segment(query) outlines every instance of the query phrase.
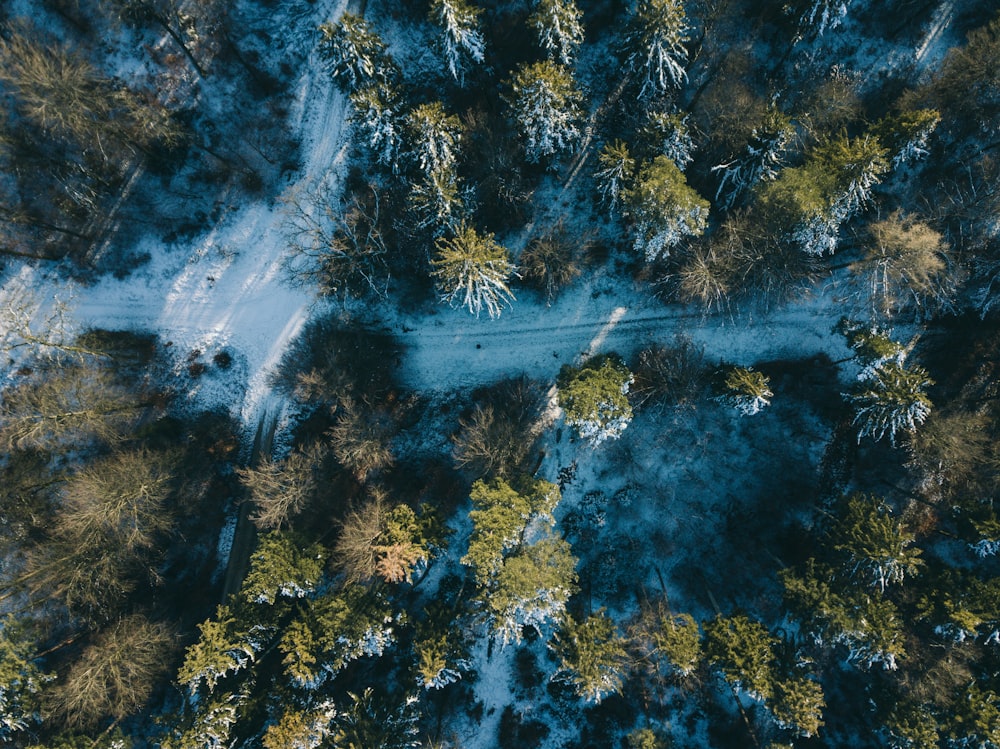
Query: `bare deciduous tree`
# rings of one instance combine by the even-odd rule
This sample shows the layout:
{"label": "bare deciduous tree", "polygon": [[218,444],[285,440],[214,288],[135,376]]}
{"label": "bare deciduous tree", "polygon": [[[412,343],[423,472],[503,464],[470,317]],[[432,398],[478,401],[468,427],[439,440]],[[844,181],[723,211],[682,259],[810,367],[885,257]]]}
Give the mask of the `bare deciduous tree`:
{"label": "bare deciduous tree", "polygon": [[257,467],[238,468],[237,473],[249,493],[257,512],[250,518],[260,530],[280,529],[301,512],[315,493],[318,485],[316,471],[323,458],[323,450],[320,445],[314,444],[302,450],[295,450],[284,461],[276,461],[265,457]]}
{"label": "bare deciduous tree", "polygon": [[334,455],[341,464],[353,473],[359,482],[364,482],[369,476],[393,465],[395,459],[389,445],[395,429],[390,415],[378,409],[360,405],[358,401],[349,398],[341,401],[337,411],[337,419],[333,427],[327,432]]}

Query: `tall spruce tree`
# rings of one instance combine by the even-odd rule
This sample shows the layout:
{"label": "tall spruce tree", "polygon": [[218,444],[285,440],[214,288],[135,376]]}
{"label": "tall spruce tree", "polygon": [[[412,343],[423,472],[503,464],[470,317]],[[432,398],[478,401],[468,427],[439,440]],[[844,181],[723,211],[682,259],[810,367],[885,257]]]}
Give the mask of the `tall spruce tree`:
{"label": "tall spruce tree", "polygon": [[630,212],[636,222],[634,247],[650,262],[664,257],[685,238],[701,236],[707,226],[709,203],[687,184],[686,178],[674,162],[665,156],[661,155],[641,168],[635,187],[628,195]]}
{"label": "tall spruce tree", "polygon": [[435,254],[431,261],[432,269],[431,275],[435,279],[441,300],[452,305],[464,307],[477,317],[484,311],[492,318],[498,318],[505,306],[509,306],[514,297],[508,285],[510,277],[517,273],[507,250],[496,242],[492,233],[480,234],[472,227],[464,224],[457,228],[454,236],[441,238],[437,242]]}
{"label": "tall spruce tree", "polygon": [[528,23],[534,30],[537,36],[539,45],[550,59],[554,59],[566,66],[572,65],[577,51],[584,39],[584,30],[581,22],[582,14],[574,0],[538,0],[534,13],[529,17]]}
{"label": "tall spruce tree", "polygon": [[635,13],[631,19],[624,40],[623,57],[628,71],[640,75],[641,81],[640,98],[663,95],[682,85],[687,79],[685,68],[688,58],[688,53],[685,47],[690,31],[684,7],[683,0],[639,0]]}
{"label": "tall spruce tree", "polygon": [[395,66],[388,54],[385,44],[376,32],[372,31],[364,19],[351,13],[344,13],[336,24],[324,23],[319,28],[320,34],[319,53],[328,66],[332,77],[341,87],[350,92],[381,82],[390,81],[396,77]]}
{"label": "tall spruce tree", "polygon": [[511,82],[511,94],[509,101],[524,139],[524,147],[528,160],[534,162],[574,148],[581,136],[578,124],[582,115],[580,107],[582,96],[576,87],[569,69],[561,64],[546,60],[520,67]]}
{"label": "tall spruce tree", "polygon": [[472,63],[480,63],[484,60],[485,44],[479,20],[482,10],[466,0],[431,0],[430,19],[442,30],[439,40],[450,75],[463,85],[465,74]]}

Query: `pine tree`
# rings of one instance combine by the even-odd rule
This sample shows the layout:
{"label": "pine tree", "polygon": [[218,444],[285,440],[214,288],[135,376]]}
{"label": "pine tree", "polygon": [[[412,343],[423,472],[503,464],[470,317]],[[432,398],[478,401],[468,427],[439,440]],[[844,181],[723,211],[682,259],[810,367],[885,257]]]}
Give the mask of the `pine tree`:
{"label": "pine tree", "polygon": [[768,111],[763,123],[753,128],[750,140],[741,154],[728,161],[712,167],[711,171],[720,174],[720,180],[715,199],[726,211],[735,205],[744,194],[755,187],[760,182],[774,180],[779,173],[795,132],[790,117],[773,108]]}
{"label": "pine tree", "polygon": [[319,27],[320,34],[319,51],[329,68],[332,77],[349,93],[379,82],[390,81],[396,77],[394,65],[386,50],[386,46],[377,33],[371,30],[365,20],[351,13],[344,13],[337,24],[325,23]]}
{"label": "pine tree", "polygon": [[395,624],[396,619],[388,602],[380,592],[357,585],[352,585],[339,592],[325,595],[308,601],[301,614],[286,627],[278,645],[283,657],[283,665],[291,684],[300,688],[312,689],[343,670],[348,664],[362,657],[378,657],[396,641]]}
{"label": "pine tree", "polygon": [[682,0],[640,0],[625,36],[623,54],[626,66],[630,72],[639,74],[642,79],[640,98],[663,95],[680,86],[686,81],[687,75],[685,70],[688,54],[684,45],[689,41],[689,28]]}
{"label": "pine tree", "polygon": [[635,175],[635,160],[631,157],[627,143],[621,140],[615,140],[604,145],[598,157],[598,169],[593,174],[598,186],[598,191],[605,205],[612,211],[617,211],[622,208],[626,196],[631,188],[632,181]]}
{"label": "pine tree", "polygon": [[402,98],[398,90],[390,83],[379,81],[368,86],[351,91],[350,98],[354,111],[351,119],[356,125],[362,136],[360,140],[375,156],[377,162],[390,168],[396,174],[400,167],[398,158],[402,148],[404,126],[401,115]]}
{"label": "pine tree", "polygon": [[580,437],[595,447],[608,439],[618,439],[633,417],[633,411],[627,397],[629,387],[635,378],[618,356],[606,355],[592,358],[579,368],[564,366],[558,378],[558,399],[567,423],[576,429]]}
{"label": "pine tree", "polygon": [[846,556],[846,569],[851,576],[863,579],[883,593],[890,584],[901,583],[906,576],[915,574],[924,563],[920,558],[921,549],[911,548],[915,540],[913,534],[905,530],[901,520],[893,517],[891,509],[883,500],[862,495],[855,495],[848,498],[831,531],[832,548]]}
{"label": "pine tree", "polygon": [[506,248],[497,243],[492,233],[478,234],[474,228],[463,224],[457,228],[454,236],[437,240],[436,252],[431,262],[432,268],[431,276],[435,279],[441,300],[451,305],[464,307],[477,317],[485,310],[491,318],[498,318],[505,306],[509,306],[514,297],[508,286],[509,278],[517,273]]}
{"label": "pine tree", "polygon": [[853,138],[841,134],[818,147],[809,159],[835,176],[836,189],[831,201],[831,208],[835,214],[849,217],[855,214],[871,202],[872,189],[890,169],[889,151],[874,134],[866,134]]}
{"label": "pine tree", "polygon": [[40,693],[44,685],[53,679],[53,675],[43,672],[38,666],[35,646],[23,625],[11,617],[7,617],[0,627],[0,741],[11,742],[18,735],[43,721],[40,709]]}
{"label": "pine tree", "polygon": [[924,368],[917,366],[907,368],[897,362],[889,362],[884,365],[874,369],[871,378],[861,382],[849,396],[856,410],[853,422],[858,429],[858,441],[869,435],[877,441],[888,435],[891,444],[895,446],[896,435],[901,432],[913,433],[919,424],[924,422],[931,410],[932,405],[924,390],[934,383]]}
{"label": "pine tree", "polygon": [[825,700],[821,685],[815,680],[802,676],[793,676],[787,679],[776,680],[774,684],[774,696],[769,706],[780,726],[791,729],[798,736],[809,738],[815,736],[824,723],[822,719]]}
{"label": "pine tree", "polygon": [[892,168],[915,161],[927,155],[930,139],[942,119],[937,109],[918,109],[916,110],[906,110],[894,115],[888,115],[876,124],[874,131],[880,142],[884,144],[892,155]]}
{"label": "pine tree", "polygon": [[549,59],[554,59],[566,66],[572,65],[577,51],[584,39],[584,30],[581,22],[582,12],[578,9],[575,0],[538,0],[535,12],[528,18],[528,25],[534,29],[537,36],[539,45],[545,52]]}
{"label": "pine tree", "polygon": [[426,690],[440,689],[459,680],[463,671],[468,670],[471,666],[459,641],[462,635],[450,628],[443,632],[427,633],[414,641],[414,653],[417,659],[417,684]]}
{"label": "pine tree", "polygon": [[691,163],[696,146],[689,122],[689,116],[677,113],[651,112],[641,134],[644,140],[649,142],[651,150],[658,155],[666,156],[682,171]]}
{"label": "pine tree", "polygon": [[462,129],[461,123],[456,116],[447,114],[441,102],[432,102],[415,107],[408,116],[406,125],[408,148],[408,154],[425,176],[452,172],[455,166]]}
{"label": "pine tree", "polygon": [[400,703],[386,696],[378,695],[369,687],[360,694],[348,693],[351,701],[337,716],[331,745],[340,749],[416,749],[422,743],[417,739],[419,715],[415,708],[417,698],[407,698]]}
{"label": "pine tree", "polygon": [[880,665],[885,671],[895,671],[898,667],[898,661],[906,657],[906,653],[904,645],[905,635],[898,610],[892,602],[879,596],[862,595],[851,601],[851,622],[839,640],[847,645],[848,651],[847,661],[856,665],[865,670],[870,670],[873,666]]}
{"label": "pine tree", "polygon": [[271,723],[263,735],[261,743],[265,749],[318,749],[332,733],[332,724],[337,712],[332,703],[327,702],[313,708],[301,709],[294,707],[286,707],[277,722]]}
{"label": "pine tree", "polygon": [[695,619],[688,613],[674,614],[661,603],[655,607],[645,609],[639,622],[632,628],[631,635],[632,639],[644,656],[674,672],[683,678],[692,675],[702,660],[701,632]]}
{"label": "pine tree", "polygon": [[296,535],[273,531],[261,537],[257,547],[250,559],[250,567],[240,590],[240,595],[250,603],[261,604],[273,604],[280,598],[302,598],[313,593],[321,577],[325,556],[320,546],[316,544],[304,546]]}
{"label": "pine tree", "polygon": [[982,688],[979,684],[973,683],[957,697],[947,730],[950,745],[961,747],[978,747],[982,749],[994,749],[1000,745],[1000,697],[994,691]]}
{"label": "pine tree", "polygon": [[774,693],[775,680],[773,648],[778,641],[764,625],[741,614],[728,617],[718,616],[704,625],[706,654],[731,685],[754,699],[763,701],[770,700]]}
{"label": "pine tree", "polygon": [[905,703],[897,706],[887,718],[885,727],[889,746],[893,749],[938,749],[940,740],[940,727],[937,720],[931,710],[924,706]]}
{"label": "pine tree", "polygon": [[430,173],[419,178],[412,186],[408,199],[408,206],[414,217],[416,229],[430,230],[434,236],[439,238],[446,233],[455,231],[461,224],[466,212],[459,190],[459,180],[454,167],[448,167]]}
{"label": "pine tree", "polygon": [[485,611],[485,617],[493,633],[503,645],[520,642],[523,627],[530,626],[542,631],[562,620],[568,600],[576,591],[576,559],[571,553],[569,544],[561,538],[546,537],[524,547],[516,554],[504,560],[492,584],[481,592],[480,601]]}
{"label": "pine tree", "polygon": [[559,659],[559,669],[556,678],[566,681],[572,685],[578,696],[588,701],[599,703],[604,697],[621,691],[627,658],[625,640],[617,633],[615,625],[602,608],[579,623],[571,617],[567,617],[551,646]]}
{"label": "pine tree", "polygon": [[636,222],[635,250],[643,253],[647,261],[651,262],[665,256],[686,237],[699,237],[706,228],[710,204],[689,186],[683,174],[675,163],[662,154],[641,168],[635,188],[628,194],[630,211]]}
{"label": "pine tree", "polygon": [[441,28],[442,34],[440,42],[450,74],[460,85],[464,84],[464,77],[470,63],[480,63],[484,60],[485,44],[479,22],[481,10],[465,0],[431,0],[430,20]]}
{"label": "pine tree", "polygon": [[565,66],[548,60],[521,66],[510,83],[512,92],[508,102],[512,108],[524,139],[524,146],[528,160],[534,162],[561,152],[572,151],[581,136],[578,124],[582,116],[581,108],[582,96],[576,87],[570,72]]}
{"label": "pine tree", "polygon": [[721,402],[737,410],[740,414],[748,416],[757,414],[764,408],[770,405],[770,398],[774,396],[769,387],[769,378],[762,373],[753,369],[730,365],[722,369],[717,375],[717,388],[719,392],[717,399]]}
{"label": "pine tree", "polygon": [[162,749],[223,749],[235,745],[235,740],[232,735],[250,698],[248,690],[243,689],[234,693],[221,693],[197,704],[194,708],[185,728],[177,728],[161,742]]}
{"label": "pine tree", "polygon": [[516,489],[500,477],[488,482],[480,480],[473,484],[470,494],[473,509],[470,513],[473,529],[467,553],[461,560],[463,564],[473,568],[479,585],[488,586],[496,577],[502,565],[505,554],[520,545],[525,528],[532,520],[540,519],[552,522],[552,512],[561,498],[558,486],[544,480],[522,481]]}
{"label": "pine tree", "polygon": [[184,661],[177,675],[178,681],[186,687],[192,703],[198,702],[199,694],[203,687],[207,693],[213,693],[221,681],[249,666],[267,643],[259,638],[259,633],[251,633],[250,622],[245,622],[229,607],[219,606],[215,617],[199,624],[200,638],[187,649]]}

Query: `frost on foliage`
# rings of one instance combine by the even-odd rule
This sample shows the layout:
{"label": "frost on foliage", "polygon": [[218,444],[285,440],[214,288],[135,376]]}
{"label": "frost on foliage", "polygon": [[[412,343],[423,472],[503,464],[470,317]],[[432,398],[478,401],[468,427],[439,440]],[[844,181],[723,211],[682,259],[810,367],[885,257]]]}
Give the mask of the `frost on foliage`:
{"label": "frost on foliage", "polygon": [[396,641],[396,620],[387,601],[377,592],[354,585],[334,595],[329,595],[313,600],[303,614],[287,627],[279,644],[286,673],[294,684],[302,688],[314,688],[338,673],[350,663],[362,657],[379,657]]}
{"label": "frost on foliage", "polygon": [[240,592],[245,599],[256,604],[274,604],[278,598],[302,598],[313,593],[322,574],[324,555],[318,544],[300,548],[297,536],[274,531],[261,537],[257,549],[251,556],[249,569]]}
{"label": "frost on foliage", "polygon": [[388,166],[395,172],[399,169],[398,158],[402,145],[403,136],[401,121],[399,114],[400,98],[398,91],[387,83],[376,83],[350,93],[350,99],[355,111],[351,118],[362,135],[361,140],[375,156],[378,163]]}
{"label": "frost on foliage", "polygon": [[858,427],[858,441],[867,435],[877,441],[888,435],[891,444],[895,447],[895,438],[898,432],[912,433],[929,415],[932,405],[924,390],[934,383],[922,367],[916,366],[908,369],[893,361],[874,370],[874,374],[870,379],[863,381],[849,397],[857,409],[853,423]]}
{"label": "frost on foliage", "polygon": [[233,731],[239,720],[244,707],[248,701],[248,694],[241,690],[240,692],[220,695],[198,707],[186,730],[181,731],[163,741],[161,745],[164,749],[230,749],[235,743],[232,736]]}
{"label": "frost on foliage", "polygon": [[769,378],[762,373],[749,368],[730,366],[723,369],[719,374],[719,386],[720,393],[717,397],[718,401],[735,409],[742,415],[747,416],[755,415],[770,404],[773,393],[769,387]]}
{"label": "frost on foliage", "polygon": [[682,0],[639,0],[636,12],[631,21],[624,40],[624,58],[628,70],[641,76],[642,82],[640,93],[641,98],[666,94],[673,89],[680,87],[687,79],[685,68],[688,56],[685,44],[689,39],[689,29]]}
{"label": "frost on foliage", "polygon": [[695,148],[694,140],[689,125],[689,117],[685,115],[657,112],[651,114],[644,130],[644,135],[651,143],[656,152],[665,156],[672,161],[683,171],[692,161]]}
{"label": "frost on foliage", "polygon": [[857,378],[861,382],[870,381],[876,378],[878,369],[890,365],[903,366],[908,352],[907,347],[889,337],[891,332],[875,326],[866,326],[844,318],[838,325],[839,330],[844,334],[848,345],[855,353],[857,360],[862,366]]}
{"label": "frost on foliage", "polygon": [[351,13],[345,13],[336,25],[327,23],[320,26],[321,37],[319,51],[329,67],[332,77],[343,85],[349,91],[393,77],[393,64],[386,52],[386,46],[379,36],[371,30],[363,19]]}
{"label": "frost on foliage", "polygon": [[582,96],[576,87],[571,74],[565,66],[547,60],[520,67],[511,82],[512,94],[509,101],[524,139],[525,152],[529,161],[535,162],[560,152],[573,150],[580,137],[579,122],[582,115],[580,107]]}
{"label": "frost on foliage", "polygon": [[880,141],[885,144],[893,155],[891,164],[893,168],[918,160],[928,155],[929,142],[941,119],[938,111],[930,109],[904,111],[897,115],[886,117],[877,124],[876,129]]}
{"label": "frost on foliage", "polygon": [[458,178],[453,167],[436,171],[419,179],[413,183],[408,199],[410,209],[413,213],[417,228],[424,230],[431,230],[435,236],[439,237],[459,225],[464,214],[464,205],[460,193]]}
{"label": "frost on foliage", "polygon": [[459,143],[461,136],[461,124],[456,116],[447,114],[441,102],[431,102],[417,107],[411,111],[407,119],[408,152],[425,176],[454,171]]}
{"label": "frost on foliage", "polygon": [[654,261],[669,254],[670,250],[687,237],[700,236],[706,228],[710,204],[690,187],[677,165],[665,156],[661,155],[641,169],[636,187],[630,194],[630,209],[636,224],[635,250],[643,253],[647,261]]}
{"label": "frost on foliage", "polygon": [[236,673],[250,665],[266,645],[267,637],[260,637],[260,628],[244,627],[228,607],[219,606],[215,618],[199,624],[200,635],[199,640],[187,649],[184,662],[178,673],[178,680],[187,687],[191,699],[196,702],[202,685],[211,694],[223,679]]}
{"label": "frost on foliage", "polygon": [[482,11],[465,0],[431,0],[430,19],[443,30],[440,40],[450,75],[460,84],[464,82],[464,74],[470,62],[480,63],[484,60],[485,44],[484,39],[479,27],[478,18]]}
{"label": "frost on foliage", "polygon": [[547,537],[521,549],[519,553],[506,559],[492,584],[480,592],[480,601],[485,609],[485,618],[491,629],[502,645],[521,642],[522,628],[530,625],[543,633],[560,621],[565,613],[567,602],[576,590],[576,560],[570,552],[569,544],[562,539]]}
{"label": "frost on foliage", "polygon": [[582,13],[577,6],[575,0],[538,0],[535,12],[528,18],[528,24],[535,30],[539,44],[549,58],[555,58],[564,65],[571,66],[574,57],[584,38],[584,30],[581,23]]}
{"label": "frost on foliage", "polygon": [[604,145],[598,158],[598,167],[594,174],[598,187],[598,191],[604,204],[612,211],[620,210],[634,174],[635,168],[635,161],[631,156],[627,144],[621,140],[616,140]]}
{"label": "frost on foliage", "polygon": [[975,543],[969,545],[976,555],[981,558],[985,558],[989,556],[996,556],[1000,550],[1000,539],[981,539]]}
{"label": "frost on foliage", "polygon": [[39,693],[43,685],[54,677],[40,671],[35,664],[32,643],[24,636],[14,619],[5,619],[0,626],[0,741],[11,741],[15,735],[41,722],[42,717],[39,711]]}
{"label": "frost on foliage", "polygon": [[[849,10],[853,0],[808,0],[805,6],[801,11],[798,20],[803,35],[808,32],[818,36],[839,26],[847,16]],[[795,7],[789,7],[790,12],[795,12]]]}
{"label": "frost on foliage", "polygon": [[436,252],[431,262],[432,268],[431,275],[435,280],[442,301],[454,306],[464,307],[477,317],[485,310],[491,318],[498,318],[504,307],[509,305],[515,298],[508,285],[509,278],[516,274],[515,266],[511,263],[507,249],[495,242],[493,233],[478,234],[472,226],[460,225],[453,237],[438,239]]}
{"label": "frost on foliage", "polygon": [[726,209],[731,208],[742,195],[759,183],[774,180],[783,164],[783,159],[795,132],[790,119],[779,111],[772,109],[768,113],[765,123],[753,129],[750,141],[741,155],[731,160],[712,167],[711,171],[720,174],[720,180],[715,199]]}
{"label": "frost on foliage", "polygon": [[565,366],[559,375],[558,400],[565,414],[566,422],[577,430],[580,437],[596,447],[608,439],[618,439],[633,418],[633,410],[626,396],[634,379],[633,375],[617,356],[601,356],[592,359],[579,368]]}
{"label": "frost on foliage", "polygon": [[448,631],[414,642],[414,650],[418,660],[416,681],[418,686],[428,691],[442,688],[461,679],[462,672],[470,670],[472,666],[470,661],[462,655],[462,651]]}
{"label": "frost on foliage", "polygon": [[330,736],[332,732],[332,724],[338,713],[333,703],[327,700],[305,710],[294,707],[286,707],[279,720],[270,724],[264,734],[262,742],[264,749],[319,749]]}
{"label": "frost on foliage", "polygon": [[867,134],[852,139],[844,136],[834,139],[818,149],[814,157],[824,163],[835,175],[837,191],[831,205],[831,212],[846,220],[871,203],[873,188],[890,169],[888,150],[876,136]]}

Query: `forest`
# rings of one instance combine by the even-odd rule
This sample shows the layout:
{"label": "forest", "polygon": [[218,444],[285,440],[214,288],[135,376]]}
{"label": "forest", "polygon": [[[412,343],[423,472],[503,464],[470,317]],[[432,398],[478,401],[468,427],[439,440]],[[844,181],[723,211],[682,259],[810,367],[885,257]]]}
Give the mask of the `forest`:
{"label": "forest", "polygon": [[20,749],[577,749],[1000,748],[1000,434],[1000,11],[982,0],[9,0],[0,4],[0,700],[0,743]]}

